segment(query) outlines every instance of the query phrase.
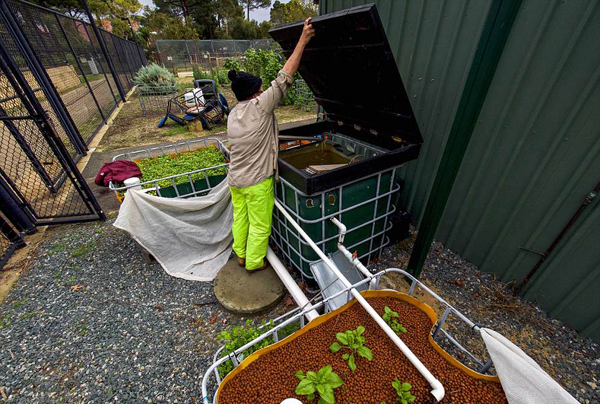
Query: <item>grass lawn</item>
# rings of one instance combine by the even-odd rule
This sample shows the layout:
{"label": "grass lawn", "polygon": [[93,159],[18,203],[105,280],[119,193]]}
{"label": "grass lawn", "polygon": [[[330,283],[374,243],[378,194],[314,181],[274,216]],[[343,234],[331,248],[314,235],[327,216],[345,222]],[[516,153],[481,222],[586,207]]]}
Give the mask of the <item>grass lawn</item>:
{"label": "grass lawn", "polygon": [[[213,135],[226,132],[226,123],[214,126],[210,131],[203,130],[198,119],[189,124],[182,126],[169,119],[161,129],[156,126],[165,114],[161,112],[148,115],[142,115],[140,105],[136,95],[133,95],[124,106],[105,134],[99,146],[99,151],[105,151],[134,146],[140,146],[165,142],[172,142]],[[284,123],[316,118],[316,107],[304,108],[299,108],[292,106],[281,106],[275,112],[276,116],[279,123]],[[221,90],[231,107],[235,106],[237,102],[231,88],[222,86]],[[178,83],[180,88],[192,87],[193,77],[178,78]]]}

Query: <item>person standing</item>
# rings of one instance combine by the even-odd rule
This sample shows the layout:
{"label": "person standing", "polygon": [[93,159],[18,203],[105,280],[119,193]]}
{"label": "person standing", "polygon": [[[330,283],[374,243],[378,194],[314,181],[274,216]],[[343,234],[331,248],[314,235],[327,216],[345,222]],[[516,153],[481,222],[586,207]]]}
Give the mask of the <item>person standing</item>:
{"label": "person standing", "polygon": [[271,229],[274,200],[274,182],[277,178],[278,140],[278,125],[273,111],[282,101],[293,82],[293,76],[297,71],[304,49],[315,34],[310,18],[305,21],[301,36],[293,52],[267,90],[262,90],[262,81],[259,77],[243,72],[229,71],[228,76],[232,83],[231,87],[239,102],[231,111],[228,117],[227,131],[231,152],[228,178],[233,204],[233,249],[237,256],[239,264],[249,271],[258,271],[268,268],[266,257]]}

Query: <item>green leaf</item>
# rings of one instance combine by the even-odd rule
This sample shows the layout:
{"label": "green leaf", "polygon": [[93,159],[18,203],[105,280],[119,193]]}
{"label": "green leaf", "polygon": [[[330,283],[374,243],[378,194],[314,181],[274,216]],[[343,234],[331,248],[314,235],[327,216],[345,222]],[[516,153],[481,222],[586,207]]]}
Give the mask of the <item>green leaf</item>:
{"label": "green leaf", "polygon": [[339,351],[342,347],[339,343],[335,342],[329,347],[330,351],[334,353]]}
{"label": "green leaf", "polygon": [[336,337],[342,344],[347,345],[348,345],[348,338],[347,334],[343,333],[338,333],[337,332]]}
{"label": "green leaf", "polygon": [[348,360],[348,359],[350,356],[350,354],[346,353],[342,355],[342,359],[344,360]]}
{"label": "green leaf", "polygon": [[361,325],[359,325],[356,330],[358,335],[362,335],[364,332],[365,331],[365,327]]}
{"label": "green leaf", "polygon": [[315,387],[313,383],[309,380],[308,379],[304,379],[296,386],[295,393],[299,395],[306,395],[311,394],[315,392]]}
{"label": "green leaf", "polygon": [[387,315],[388,314],[392,312],[392,310],[387,306],[385,306],[384,311]]}
{"label": "green leaf", "polygon": [[325,385],[323,391],[324,392],[319,392],[320,396],[326,403],[331,404],[335,403],[334,393],[332,388],[328,385]]}
{"label": "green leaf", "polygon": [[414,402],[416,399],[417,398],[413,395],[409,395],[411,396],[406,400],[410,403]]}
{"label": "green leaf", "polygon": [[309,401],[313,401],[315,399],[315,395],[316,394],[312,393],[308,395],[307,398]]}
{"label": "green leaf", "polygon": [[399,381],[397,377],[392,383],[392,386],[398,391],[402,390],[401,389],[400,381]]}
{"label": "green leaf", "polygon": [[351,355],[348,360],[348,365],[351,370],[354,371],[357,367],[355,363],[355,360],[354,355]]}
{"label": "green leaf", "polygon": [[412,387],[413,386],[409,383],[406,382],[402,384],[402,390],[405,391],[409,391]]}
{"label": "green leaf", "polygon": [[317,382],[318,378],[317,379],[317,374],[313,371],[308,371],[306,374],[307,379],[313,382]]}
{"label": "green leaf", "polygon": [[306,378],[306,376],[305,376],[303,371],[299,370],[299,371],[295,373],[295,376],[300,380],[302,380]]}
{"label": "green leaf", "polygon": [[370,362],[372,359],[372,353],[370,349],[368,347],[364,346],[360,346],[357,351],[358,355],[369,360]]}
{"label": "green leaf", "polygon": [[331,364],[320,369],[317,374],[317,377],[319,381],[324,381],[328,380],[329,376],[332,372],[332,368]]}
{"label": "green leaf", "polygon": [[323,384],[317,384],[316,387],[317,392],[318,392],[321,397],[325,394],[325,385]]}
{"label": "green leaf", "polygon": [[328,384],[334,389],[344,384],[344,383],[340,377],[335,373],[334,374],[333,372],[329,374],[328,380]]}
{"label": "green leaf", "polygon": [[401,401],[402,404],[408,404],[408,401],[406,399],[402,398]]}

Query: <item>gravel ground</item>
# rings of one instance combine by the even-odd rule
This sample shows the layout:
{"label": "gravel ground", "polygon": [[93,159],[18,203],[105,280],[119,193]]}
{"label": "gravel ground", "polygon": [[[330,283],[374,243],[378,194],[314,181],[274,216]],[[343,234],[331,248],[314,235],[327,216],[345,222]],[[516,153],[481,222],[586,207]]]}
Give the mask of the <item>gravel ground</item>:
{"label": "gravel ground", "polygon": [[[114,228],[111,220],[105,223],[68,226],[49,231],[30,263],[30,267],[0,305],[0,399],[12,403],[112,403],[195,403],[201,401],[201,380],[214,352],[221,344],[215,338],[218,331],[244,322],[244,318],[224,311],[215,301],[211,284],[187,281],[168,276],[157,264],[145,264],[137,246],[127,234]],[[600,403],[600,347],[528,303],[511,296],[501,284],[440,244],[435,243],[426,264],[422,280],[475,322],[499,331],[520,346],[582,403]],[[374,263],[373,268],[406,267],[413,239],[385,249],[381,261]],[[460,341],[476,354],[484,356],[479,336],[450,318],[447,329],[461,336]],[[275,317],[286,310],[283,303],[257,319]],[[405,287],[401,279],[390,277],[385,283],[401,289]]]}
{"label": "gravel ground", "polygon": [[[144,403],[201,403],[201,385],[203,373],[212,362],[212,355],[221,344],[216,339],[217,331],[243,323],[245,318],[225,312],[215,300],[210,283],[188,281],[171,277],[157,264],[145,264],[135,242],[125,233],[113,227],[111,222],[63,227],[49,232],[37,251],[28,271],[23,275],[0,306],[0,402],[19,403]],[[283,303],[260,318],[272,318],[284,311]]]}
{"label": "gravel ground", "polygon": [[[522,349],[581,403],[596,404],[600,403],[600,346],[589,339],[579,336],[577,332],[557,320],[552,318],[533,304],[513,296],[510,290],[491,275],[479,271],[477,267],[446,248],[440,242],[434,242],[423,270],[421,281],[446,300],[476,324],[497,331],[505,336]],[[490,357],[485,354],[484,345],[478,332],[473,331],[457,318],[450,316],[446,329],[456,336],[460,343],[485,362]],[[416,233],[411,230],[411,238],[384,250],[381,259],[370,267],[374,270],[390,267],[406,268]],[[397,289],[406,289],[407,285],[403,280],[393,276],[387,279],[387,284]],[[455,356],[468,366],[478,368],[470,358],[456,352]],[[438,311],[438,318],[443,310],[432,301],[424,300]],[[448,344],[440,344],[446,348]]]}

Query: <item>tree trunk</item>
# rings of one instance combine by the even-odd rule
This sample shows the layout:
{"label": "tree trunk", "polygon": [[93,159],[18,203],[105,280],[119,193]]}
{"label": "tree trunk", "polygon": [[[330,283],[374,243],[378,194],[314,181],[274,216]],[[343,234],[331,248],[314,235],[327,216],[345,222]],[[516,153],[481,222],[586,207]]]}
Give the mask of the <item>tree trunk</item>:
{"label": "tree trunk", "polygon": [[190,25],[189,17],[189,11],[187,5],[187,0],[181,0],[180,2],[183,14],[185,25]]}
{"label": "tree trunk", "polygon": [[250,6],[251,0],[247,0],[247,18],[249,22],[250,19]]}

